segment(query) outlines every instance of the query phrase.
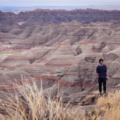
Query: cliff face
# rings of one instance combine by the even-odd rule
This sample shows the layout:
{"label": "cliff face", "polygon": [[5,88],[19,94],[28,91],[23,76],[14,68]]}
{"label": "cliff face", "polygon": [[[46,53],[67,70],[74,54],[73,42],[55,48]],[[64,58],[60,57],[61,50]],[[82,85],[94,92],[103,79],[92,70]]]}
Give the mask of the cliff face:
{"label": "cliff face", "polygon": [[62,23],[60,22],[70,22],[74,20],[76,20],[83,23],[88,23],[86,24],[93,22],[107,22],[111,20],[120,20],[120,11],[114,11],[96,10],[88,9],[84,10],[80,9],[68,11],[64,10],[44,10],[38,9],[38,10],[27,12],[20,12],[19,14],[15,14],[10,12],[3,13],[5,12],[0,12],[0,24],[9,25],[23,25],[23,27],[28,25],[41,24]]}

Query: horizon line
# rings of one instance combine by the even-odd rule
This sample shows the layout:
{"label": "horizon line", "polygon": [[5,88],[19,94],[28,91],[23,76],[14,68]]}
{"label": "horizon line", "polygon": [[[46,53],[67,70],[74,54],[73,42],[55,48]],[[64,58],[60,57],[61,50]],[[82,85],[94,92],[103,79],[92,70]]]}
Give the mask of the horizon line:
{"label": "horizon line", "polygon": [[13,6],[15,5],[11,6],[6,6],[0,5],[0,7],[82,7],[95,6],[120,6],[120,5],[94,5],[82,6]]}

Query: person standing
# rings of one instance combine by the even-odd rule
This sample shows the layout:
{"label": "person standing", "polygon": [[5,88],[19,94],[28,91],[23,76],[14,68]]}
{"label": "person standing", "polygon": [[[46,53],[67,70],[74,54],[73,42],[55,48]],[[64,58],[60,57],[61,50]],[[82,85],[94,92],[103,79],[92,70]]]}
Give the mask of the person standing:
{"label": "person standing", "polygon": [[96,69],[97,76],[99,85],[99,91],[101,96],[102,94],[102,83],[103,85],[103,90],[106,95],[106,81],[108,78],[107,70],[107,66],[104,64],[103,63],[104,60],[103,59],[99,59],[99,64]]}

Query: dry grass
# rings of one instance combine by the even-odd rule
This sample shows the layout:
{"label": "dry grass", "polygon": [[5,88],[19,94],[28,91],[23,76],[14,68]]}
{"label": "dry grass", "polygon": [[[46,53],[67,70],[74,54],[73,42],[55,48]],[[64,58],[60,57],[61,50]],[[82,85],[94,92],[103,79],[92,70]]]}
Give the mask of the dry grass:
{"label": "dry grass", "polygon": [[85,120],[120,120],[120,90],[113,93],[110,93],[106,96],[104,96],[100,97],[97,101],[97,106],[95,110],[88,111],[84,117]]}
{"label": "dry grass", "polygon": [[32,85],[31,85],[27,83],[22,84],[14,84],[14,93],[9,92],[5,92],[1,91],[0,94],[1,94],[0,99],[0,120],[120,120],[120,91],[116,91],[115,93],[109,93],[107,97],[101,97],[99,98],[97,103],[98,109],[89,111],[84,115],[81,115],[78,108],[76,111],[74,111],[70,108],[69,103],[66,105],[63,104],[62,99],[63,98],[59,97],[59,92],[58,94],[54,100],[49,97],[51,96],[44,97],[42,87],[41,85],[41,89],[38,89],[38,88],[35,82],[34,81]]}
{"label": "dry grass", "polygon": [[30,84],[26,83],[23,85],[18,84],[14,84],[14,88],[18,88],[14,90],[14,94],[10,92],[2,92],[1,90],[1,95],[3,96],[0,100],[0,120],[78,120],[83,118],[77,113],[79,113],[78,110],[74,111],[71,111],[68,106],[70,105],[63,105],[62,100],[62,98],[56,97],[56,99],[54,100],[50,99],[50,97],[46,98],[44,97],[42,88],[39,90],[36,84],[35,85],[34,81],[32,87]]}
{"label": "dry grass", "polygon": [[114,93],[109,93],[107,97],[102,97],[98,99],[98,103],[97,103],[99,107],[104,113],[104,115],[103,120],[120,120],[120,90],[118,91],[117,91]]}

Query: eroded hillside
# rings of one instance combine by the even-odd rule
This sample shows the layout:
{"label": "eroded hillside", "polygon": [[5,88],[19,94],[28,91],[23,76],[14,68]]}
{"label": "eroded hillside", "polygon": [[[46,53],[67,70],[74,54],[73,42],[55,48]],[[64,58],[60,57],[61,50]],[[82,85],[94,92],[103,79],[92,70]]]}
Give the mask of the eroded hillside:
{"label": "eroded hillside", "polygon": [[[114,87],[120,84],[120,71],[120,67],[119,63],[120,59],[120,41],[119,43],[120,35],[120,21],[113,21],[105,23],[97,22],[98,23],[83,24],[76,21],[71,21],[73,22],[63,23],[59,24],[39,25],[28,26],[24,28],[20,28],[16,26],[12,27],[8,26],[0,27],[1,30],[0,35],[0,75],[1,75],[0,79],[1,89],[5,89],[4,88],[3,84],[7,84],[8,89],[12,89],[12,81],[21,81],[22,76],[29,81],[36,80],[38,84],[36,85],[40,86],[41,80],[43,80],[43,87],[46,88],[45,91],[46,94],[51,91],[51,95],[55,95],[58,88],[58,83],[60,86],[60,94],[70,96],[65,100],[73,99],[74,94],[74,102],[78,103],[83,98],[78,96],[86,96],[92,89],[97,90],[96,83],[97,83],[96,78],[96,67],[98,63],[99,58],[104,58],[105,63],[108,67],[108,72],[110,79],[107,85]],[[3,32],[3,29],[8,29],[9,27],[9,32]],[[82,89],[85,89],[85,94],[81,93]],[[81,75],[81,79],[77,76],[80,74]],[[82,88],[80,87],[82,82]]]}

